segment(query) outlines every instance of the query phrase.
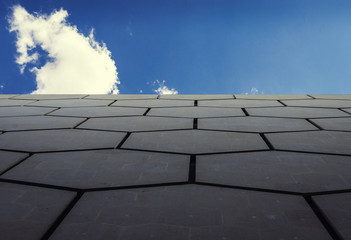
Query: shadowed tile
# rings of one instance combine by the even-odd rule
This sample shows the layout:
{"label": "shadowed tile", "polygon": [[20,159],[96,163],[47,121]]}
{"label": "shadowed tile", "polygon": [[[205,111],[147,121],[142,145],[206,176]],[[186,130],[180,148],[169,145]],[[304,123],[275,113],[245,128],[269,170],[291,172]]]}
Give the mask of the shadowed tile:
{"label": "shadowed tile", "polygon": [[73,152],[51,153],[35,154],[19,165],[15,168],[5,174],[3,178],[32,182],[77,188],[92,188],[107,187],[126,186],[152,184],[175,182],[183,182],[188,180],[189,160],[189,156],[158,153],[151,153],[121,150],[98,150],[96,151],[83,151]]}
{"label": "shadowed tile", "polygon": [[272,235],[278,239],[331,239],[317,218],[302,197],[277,194],[271,194],[248,191],[192,185],[185,185],[163,188],[124,190],[86,193],[54,233],[51,239],[104,239],[110,239],[117,234],[123,239],[260,239],[272,239]]}
{"label": "shadowed tile", "polygon": [[312,108],[290,107],[277,107],[273,108],[250,108],[246,109],[249,114],[253,116],[279,117],[305,118],[312,118],[333,117],[339,117],[350,116],[350,115],[337,109],[330,109]]}
{"label": "shadowed tile", "polygon": [[32,240],[40,239],[61,213],[71,200],[75,197],[75,193],[71,192],[22,185],[5,183],[0,183],[0,230],[2,239],[25,239]]}
{"label": "shadowed tile", "polygon": [[350,187],[351,183],[351,157],[316,154],[285,152],[262,152],[223,154],[204,156],[198,156],[196,164],[196,180],[202,182],[223,184],[226,185],[250,187],[299,192],[313,192],[346,189]]}
{"label": "shadowed tile", "polygon": [[141,149],[148,150],[172,152],[187,153],[192,154],[221,152],[240,151],[266,149],[268,148],[258,134],[246,133],[221,132],[197,130],[184,130],[180,131],[148,132],[138,133],[132,133],[130,136],[122,146],[124,148]]}
{"label": "shadowed tile", "polygon": [[329,130],[336,130],[347,131],[351,131],[351,118],[329,118],[325,119],[314,119],[310,121],[312,121],[324,129]]}
{"label": "shadowed tile", "polygon": [[109,132],[85,130],[69,129],[65,130],[47,130],[35,131],[13,132],[8,132],[0,135],[0,149],[15,150],[34,152],[56,151],[71,150],[106,148],[113,148],[121,141],[126,134],[118,132]]}
{"label": "shadowed tile", "polygon": [[0,151],[0,172],[1,172],[7,169],[23,159],[28,156],[28,154],[22,153],[11,152],[5,151]]}
{"label": "shadowed tile", "polygon": [[42,115],[50,112],[54,110],[55,110],[55,108],[37,107],[1,107],[0,110],[0,117],[4,117],[21,116],[40,115]]}

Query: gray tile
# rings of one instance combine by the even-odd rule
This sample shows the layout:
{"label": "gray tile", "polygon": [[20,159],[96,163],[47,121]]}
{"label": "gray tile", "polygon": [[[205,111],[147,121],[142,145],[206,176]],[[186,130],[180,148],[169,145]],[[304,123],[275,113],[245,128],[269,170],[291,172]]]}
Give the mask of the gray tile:
{"label": "gray tile", "polygon": [[149,111],[147,115],[154,116],[162,116],[177,117],[198,118],[211,117],[234,116],[245,116],[245,115],[241,109],[233,108],[228,108],[208,107],[175,107],[171,108],[154,108]]}
{"label": "gray tile", "polygon": [[149,108],[156,107],[175,107],[190,106],[194,106],[194,101],[180,100],[170,100],[154,99],[156,100],[150,99],[152,100],[124,100],[118,101],[112,104],[112,106],[116,106],[135,107],[145,107]]}
{"label": "gray tile", "polygon": [[192,100],[204,100],[221,99],[232,99],[234,98],[233,95],[205,95],[201,94],[197,95],[188,95],[184,94],[186,95],[162,95],[161,94],[160,99],[175,99]]}
{"label": "gray tile", "polygon": [[344,240],[350,240],[351,238],[351,208],[350,201],[351,203],[351,193],[344,193],[340,194],[335,194],[315,196],[313,198],[331,223],[337,230],[341,235]]}
{"label": "gray tile", "polygon": [[35,102],[31,104],[28,105],[30,106],[34,106],[53,107],[93,107],[106,106],[114,101],[110,100],[96,100],[76,99],[63,99],[61,100],[43,100]]}
{"label": "gray tile", "polygon": [[25,100],[21,100],[5,99],[0,99],[0,107],[11,106],[20,106],[27,105],[34,102],[35,101]]}
{"label": "gray tile", "polygon": [[5,183],[0,183],[0,230],[2,239],[31,239],[35,240],[41,238],[69,203],[74,197],[76,193],[70,192],[22,185]]}
{"label": "gray tile", "polygon": [[[344,108],[346,109],[342,109],[345,111],[351,114],[351,108]],[[350,116],[349,114],[348,116]]]}
{"label": "gray tile", "polygon": [[351,100],[351,94],[336,94],[332,95],[310,95],[318,99],[328,99],[345,100]]}
{"label": "gray tile", "polygon": [[238,99],[254,99],[271,100],[282,100],[299,99],[310,99],[312,98],[306,95],[266,95],[260,94],[258,95],[236,95],[234,96]]}
{"label": "gray tile", "polygon": [[1,107],[0,110],[0,117],[4,117],[21,116],[40,115],[42,115],[50,112],[54,110],[55,110],[55,108],[37,107]]}
{"label": "gray tile", "polygon": [[90,129],[108,130],[115,131],[126,131],[130,132],[135,131],[141,131],[162,130],[185,129],[193,129],[193,120],[191,119],[170,118],[160,117],[136,116],[138,117],[120,117],[100,118],[90,119],[79,126],[79,128]]}
{"label": "gray tile", "polygon": [[196,162],[196,180],[201,182],[214,183],[235,186],[240,186],[298,192],[313,192],[335,190],[348,189],[351,184],[351,157],[341,156],[333,156],[321,154],[298,153],[275,151],[263,152],[239,153],[198,156]]}
{"label": "gray tile", "polygon": [[175,182],[183,182],[188,180],[189,164],[189,156],[181,155],[158,153],[150,153],[138,151],[114,150],[97,150],[95,151],[84,151],[72,152],[35,154],[22,163],[2,176],[5,178],[24,181],[86,189],[91,188],[142,185]]}
{"label": "gray tile", "polygon": [[282,101],[288,106],[307,107],[317,107],[336,108],[344,108],[351,107],[351,101],[347,100],[337,100],[317,99],[313,99],[311,100],[292,100]]}
{"label": "gray tile", "polygon": [[258,134],[245,133],[222,132],[198,130],[183,130],[181,131],[146,132],[142,133],[132,133],[130,136],[122,146],[126,148],[150,150],[172,152],[187,153],[192,154],[207,153],[224,152],[237,151],[254,150],[267,149],[267,146]]}
{"label": "gray tile", "polygon": [[253,116],[258,116],[277,117],[281,117],[304,118],[312,118],[333,117],[339,117],[350,116],[350,115],[341,111],[337,109],[330,109],[312,108],[290,107],[275,107],[273,108],[250,108],[246,109],[249,114]]}
{"label": "gray tile", "polygon": [[183,185],[164,188],[142,189],[96,192],[86,193],[64,220],[54,233],[51,239],[110,239],[117,235],[122,239],[241,239],[268,239],[291,239],[331,239],[327,232],[302,197],[278,194],[274,194],[192,185]]}
{"label": "gray tile", "polygon": [[25,151],[34,152],[54,151],[73,150],[85,149],[108,148],[113,148],[123,139],[126,133],[114,132],[94,131],[88,130],[69,129],[65,130],[47,130],[35,131],[13,132],[8,132],[0,135],[0,149]]}
{"label": "gray tile", "polygon": [[10,167],[17,163],[29,155],[24,153],[10,152],[4,151],[0,151],[0,172],[4,171]]}
{"label": "gray tile", "polygon": [[8,94],[0,94],[0,99],[6,99],[11,98],[16,96],[18,95]]}
{"label": "gray tile", "polygon": [[325,119],[314,119],[310,121],[312,121],[324,129],[329,130],[336,130],[347,131],[351,131],[351,118],[329,118]]}
{"label": "gray tile", "polygon": [[319,130],[304,119],[295,119],[277,118],[255,117],[232,117],[230,118],[220,118],[198,119],[198,128],[202,129],[223,130],[234,131],[261,132],[278,132],[287,131],[310,130]]}
{"label": "gray tile", "polygon": [[276,149],[287,150],[291,150],[311,152],[329,153],[342,154],[351,154],[351,150],[350,146],[351,140],[351,133],[347,132],[320,131],[310,131],[312,132],[280,133],[274,133],[266,135],[268,139],[273,145]]}
{"label": "gray tile", "polygon": [[25,95],[18,95],[15,97],[13,97],[13,99],[17,99],[34,100],[49,100],[68,99],[79,99],[87,95],[79,94],[27,94]]}
{"label": "gray tile", "polygon": [[84,98],[87,99],[96,99],[115,100],[127,100],[144,99],[156,99],[158,95],[152,94],[108,94],[110,95],[104,94],[94,94],[86,97]]}
{"label": "gray tile", "polygon": [[82,107],[78,108],[62,108],[54,112],[49,114],[50,115],[62,116],[83,117],[87,117],[91,118],[96,117],[101,117],[122,116],[140,116],[144,114],[146,112],[147,108],[138,108],[118,107]]}
{"label": "gray tile", "polygon": [[5,131],[30,130],[47,129],[68,128],[72,128],[85,119],[79,118],[63,117],[41,116],[26,116],[24,117],[4,117],[0,118],[0,130]]}
{"label": "gray tile", "polygon": [[234,99],[232,100],[224,100],[200,101],[198,102],[198,106],[218,107],[235,107],[239,108],[252,107],[266,107],[279,106],[283,106],[282,104],[277,101],[265,100],[264,101],[260,100],[250,100],[238,99]]}

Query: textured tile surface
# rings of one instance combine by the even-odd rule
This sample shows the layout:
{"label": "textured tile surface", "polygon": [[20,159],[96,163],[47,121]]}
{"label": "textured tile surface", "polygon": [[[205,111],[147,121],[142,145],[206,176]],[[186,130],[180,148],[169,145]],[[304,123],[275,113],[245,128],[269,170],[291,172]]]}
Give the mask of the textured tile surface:
{"label": "textured tile surface", "polygon": [[79,126],[79,128],[92,129],[98,129],[116,131],[144,131],[161,130],[184,129],[192,129],[193,125],[193,120],[191,119],[168,118],[162,117],[155,117],[141,116],[139,117],[120,117],[102,118],[90,119]]}
{"label": "textured tile surface", "polygon": [[161,153],[150,153],[120,150],[99,150],[97,151],[83,151],[73,152],[36,154],[32,156],[23,163],[3,175],[5,178],[24,181],[33,182],[78,188],[88,188],[109,187],[139,185],[160,183],[179,182],[188,181],[188,175],[189,157],[182,155],[173,155]]}
{"label": "textured tile surface", "polygon": [[26,116],[24,117],[6,117],[0,118],[0,130],[4,131],[27,130],[47,129],[68,128],[72,128],[84,120],[80,118],[63,117],[39,116]]}
{"label": "textured tile surface", "polygon": [[79,108],[62,108],[49,114],[49,115],[56,116],[62,116],[83,117],[87,117],[91,118],[96,117],[103,117],[124,116],[140,116],[144,114],[146,112],[147,108],[138,108],[118,107],[83,107]]}
{"label": "textured tile surface", "polygon": [[0,183],[0,230],[2,239],[40,239],[68,204],[74,198],[75,193],[71,192],[35,187],[16,184]]}
{"label": "textured tile surface", "polygon": [[234,95],[195,95],[0,95],[0,239],[134,239],[249,240],[350,239],[351,163],[351,95]]}
{"label": "textured tile surface", "polygon": [[229,109],[227,108],[203,107],[173,107],[171,108],[155,108],[150,110],[147,115],[154,116],[158,116],[179,117],[196,118],[215,117],[238,116],[245,116],[244,112],[240,109],[234,108]]}
{"label": "textured tile surface", "polygon": [[330,220],[340,233],[344,240],[351,240],[351,204],[350,206],[351,198],[351,193],[344,193],[342,194],[337,194],[325,195],[317,196],[313,197],[317,204],[327,216],[329,220]]}
{"label": "textured tile surface", "polygon": [[33,152],[57,151],[70,150],[90,149],[103,148],[114,148],[123,138],[127,134],[116,132],[107,132],[84,130],[68,129],[70,130],[49,130],[35,131],[13,132],[8,132],[0,135],[0,149],[15,150]]}
{"label": "textured tile surface", "polygon": [[313,131],[311,132],[281,133],[277,133],[267,134],[267,137],[271,142],[276,149],[289,150],[303,151],[310,152],[331,153],[340,154],[351,154],[351,150],[350,146],[351,140],[351,133],[349,132],[318,131],[318,132]]}
{"label": "textured tile surface", "polygon": [[201,182],[215,183],[227,185],[251,187],[269,189],[298,192],[313,192],[334,190],[347,189],[351,184],[351,156],[335,156],[316,154],[285,152],[254,152],[250,153],[245,153],[223,154],[204,156],[198,156],[197,160],[196,179]]}
{"label": "textured tile surface", "polygon": [[169,100],[158,99],[154,100],[129,100],[131,101],[121,100],[116,102],[111,105],[113,106],[117,106],[136,107],[145,107],[149,108],[154,107],[175,107],[190,106],[194,106],[194,101],[178,100]]}
{"label": "textured tile surface", "polygon": [[184,130],[180,131],[158,132],[133,133],[122,146],[126,148],[160,151],[185,153],[192,154],[208,153],[225,152],[238,151],[255,150],[266,149],[268,148],[258,134],[246,133],[220,132],[199,130]]}
{"label": "textured tile surface", "polygon": [[0,151],[0,172],[2,172],[4,171],[15,164],[23,159],[28,156],[28,154],[22,153],[12,152],[4,151]]}
{"label": "textured tile surface", "polygon": [[267,239],[288,239],[331,239],[326,231],[302,197],[277,194],[260,193],[203,186],[189,185],[185,186],[176,186],[164,188],[109,191],[85,194],[81,200],[63,222],[51,239],[98,239],[103,238],[107,239],[117,235],[122,239]]}
{"label": "textured tile surface", "polygon": [[259,116],[274,117],[278,117],[305,118],[312,118],[333,117],[343,117],[350,116],[350,115],[337,109],[329,109],[313,108],[291,107],[277,107],[275,108],[248,108],[247,111],[251,116]]}
{"label": "textured tile surface", "polygon": [[198,128],[201,129],[225,130],[232,131],[262,132],[277,132],[288,131],[311,130],[319,130],[317,128],[305,120],[303,119],[289,119],[277,118],[255,117],[233,117],[231,118],[219,118],[199,119],[198,124]]}
{"label": "textured tile surface", "polygon": [[260,100],[250,100],[238,99],[235,99],[231,100],[224,100],[204,101],[198,101],[198,106],[220,107],[235,107],[239,108],[252,107],[264,107],[279,106],[283,106],[282,104],[277,101],[273,101],[267,100],[264,101]]}

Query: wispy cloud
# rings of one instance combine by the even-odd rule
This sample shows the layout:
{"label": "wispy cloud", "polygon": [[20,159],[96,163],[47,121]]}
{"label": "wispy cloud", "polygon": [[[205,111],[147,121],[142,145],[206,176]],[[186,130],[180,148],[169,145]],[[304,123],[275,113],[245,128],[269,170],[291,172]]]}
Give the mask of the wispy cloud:
{"label": "wispy cloud", "polygon": [[[17,38],[16,44],[18,55],[15,62],[21,66],[22,74],[29,63],[32,67],[28,69],[36,75],[37,90],[32,93],[118,93],[117,83],[119,84],[115,62],[111,57],[111,53],[107,48],[105,44],[97,42],[94,38],[94,30],[92,29],[88,37],[78,31],[77,27],[67,22],[68,13],[63,8],[48,15],[36,13],[30,15],[21,5],[15,5],[12,14],[9,20],[10,28],[10,32],[16,32]],[[46,52],[49,58],[43,66],[40,67],[32,66],[40,59],[39,48]]]}
{"label": "wispy cloud", "polygon": [[264,94],[264,93],[262,90],[261,93],[259,93],[259,90],[257,88],[253,87],[252,89],[251,87],[250,93],[248,92],[243,93],[246,95],[254,95],[258,94]]}
{"label": "wispy cloud", "polygon": [[178,94],[178,91],[173,88],[169,89],[166,85],[165,87],[165,81],[164,79],[161,83],[159,80],[155,80],[157,81],[154,81],[153,85],[157,85],[158,87],[154,92],[158,93],[160,95],[174,95]]}

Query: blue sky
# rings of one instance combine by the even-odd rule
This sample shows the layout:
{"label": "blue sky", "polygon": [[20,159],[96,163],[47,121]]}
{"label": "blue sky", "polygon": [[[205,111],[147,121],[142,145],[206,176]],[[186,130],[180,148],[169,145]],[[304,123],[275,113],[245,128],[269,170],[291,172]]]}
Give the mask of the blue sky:
{"label": "blue sky", "polygon": [[[174,88],[181,94],[231,94],[250,93],[252,88],[258,89],[258,93],[271,94],[323,94],[332,93],[337,94],[350,93],[351,85],[351,1],[335,0],[267,0],[263,1],[253,0],[238,1],[212,0],[163,0],[83,1],[68,1],[0,0],[0,44],[1,48],[0,61],[0,93],[30,93],[37,89],[35,74],[26,69],[21,75],[19,65],[15,63],[16,51],[16,34],[9,31],[8,17],[12,14],[11,6],[19,4],[30,13],[36,12],[50,14],[53,10],[62,8],[69,13],[67,20],[71,25],[77,26],[79,32],[88,36],[91,29],[95,28],[95,38],[97,42],[104,42],[111,53],[116,65],[120,82],[118,89],[121,94],[144,93],[154,93],[156,86],[152,84],[157,80],[162,81],[170,88]],[[39,67],[46,61],[45,52],[37,48],[43,57],[35,64]]]}

